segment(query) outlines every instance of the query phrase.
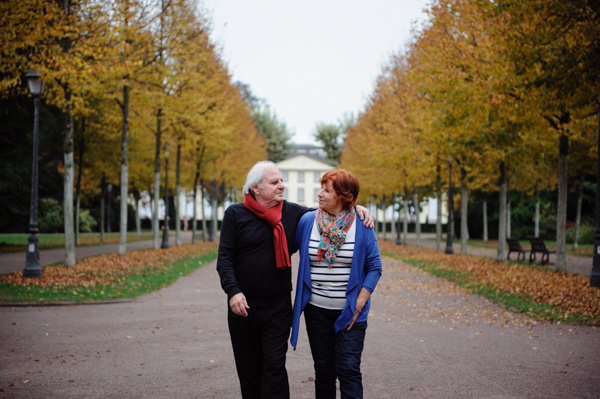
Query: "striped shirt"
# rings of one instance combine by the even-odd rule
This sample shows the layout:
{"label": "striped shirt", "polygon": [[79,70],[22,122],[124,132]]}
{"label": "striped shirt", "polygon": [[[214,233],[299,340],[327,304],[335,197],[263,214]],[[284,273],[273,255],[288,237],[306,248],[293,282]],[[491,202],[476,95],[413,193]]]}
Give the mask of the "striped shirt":
{"label": "striped shirt", "polygon": [[321,262],[317,262],[317,250],[320,239],[320,234],[316,221],[313,225],[310,238],[309,249],[309,257],[311,269],[311,296],[309,303],[322,308],[339,310],[343,309],[346,301],[346,291],[348,282],[350,275],[356,231],[356,218],[347,233],[343,244],[338,250],[330,269],[327,261],[323,255]]}

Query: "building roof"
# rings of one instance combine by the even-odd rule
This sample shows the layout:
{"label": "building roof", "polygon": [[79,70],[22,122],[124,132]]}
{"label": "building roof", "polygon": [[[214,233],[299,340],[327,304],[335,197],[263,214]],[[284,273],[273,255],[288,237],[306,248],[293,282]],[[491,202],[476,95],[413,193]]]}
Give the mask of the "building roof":
{"label": "building roof", "polygon": [[330,162],[319,157],[313,155],[307,154],[294,154],[281,161],[276,164],[280,170],[329,170],[334,168],[334,165]]}
{"label": "building roof", "polygon": [[291,156],[299,154],[303,154],[312,156],[322,160],[326,162],[330,162],[327,159],[327,155],[323,149],[313,144],[291,144]]}

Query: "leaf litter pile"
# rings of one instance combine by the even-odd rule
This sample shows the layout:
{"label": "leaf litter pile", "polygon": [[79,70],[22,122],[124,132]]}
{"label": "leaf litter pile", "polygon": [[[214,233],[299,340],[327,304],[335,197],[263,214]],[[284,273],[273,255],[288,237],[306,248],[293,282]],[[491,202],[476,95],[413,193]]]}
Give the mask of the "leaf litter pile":
{"label": "leaf litter pile", "polygon": [[118,285],[129,276],[144,273],[166,267],[171,262],[181,259],[216,251],[217,244],[213,242],[202,242],[194,244],[173,246],[167,249],[157,249],[134,251],[129,252],[124,255],[108,254],[77,260],[76,266],[70,267],[62,265],[44,267],[40,278],[23,278],[20,271],[0,276],[0,284],[19,286],[36,286],[48,288],[81,287],[91,288],[99,286],[105,286]]}
{"label": "leaf litter pile", "polygon": [[509,262],[499,262],[494,259],[476,256],[455,254],[450,255],[430,249],[407,246],[398,246],[389,241],[382,240],[378,242],[383,253],[390,253],[401,258],[407,258],[433,265],[438,270],[459,274],[469,285],[484,287],[494,291],[513,295],[543,305],[551,306],[564,315],[580,315],[590,318],[596,325],[600,320],[600,287],[591,287],[589,277],[574,273],[556,272],[552,270]]}

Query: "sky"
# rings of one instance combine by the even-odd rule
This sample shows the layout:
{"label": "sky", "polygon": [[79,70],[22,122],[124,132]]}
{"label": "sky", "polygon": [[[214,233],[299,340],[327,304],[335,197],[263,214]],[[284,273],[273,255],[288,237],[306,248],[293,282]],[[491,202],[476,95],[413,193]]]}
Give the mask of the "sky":
{"label": "sky", "polygon": [[399,54],[411,39],[413,22],[423,21],[428,0],[203,0],[202,5],[211,20],[213,41],[221,50],[222,56],[234,80],[248,84],[254,95],[265,100],[280,122],[284,122],[293,135],[292,142],[317,144],[314,139],[315,127],[318,122],[337,125],[344,115],[351,114],[356,116],[363,111],[375,87],[376,79],[393,55]]}

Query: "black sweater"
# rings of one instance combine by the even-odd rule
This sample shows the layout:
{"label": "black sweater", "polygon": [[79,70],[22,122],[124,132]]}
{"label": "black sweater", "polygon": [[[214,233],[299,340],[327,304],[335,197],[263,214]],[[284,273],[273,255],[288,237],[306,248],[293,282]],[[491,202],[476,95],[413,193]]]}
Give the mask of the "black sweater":
{"label": "black sweater", "polygon": [[[222,226],[218,253],[217,268],[220,278],[222,288],[226,292],[228,299],[241,292],[246,296],[249,306],[263,306],[285,297],[290,298],[290,293],[292,289],[291,278],[291,268],[277,269],[275,259],[273,228],[265,221],[261,219],[249,210],[241,203],[237,203],[228,207],[224,215]],[[297,224],[301,217],[308,209],[297,204],[284,201],[282,209],[282,222],[285,232],[290,256],[297,250],[295,236]]]}

